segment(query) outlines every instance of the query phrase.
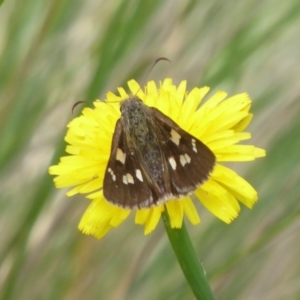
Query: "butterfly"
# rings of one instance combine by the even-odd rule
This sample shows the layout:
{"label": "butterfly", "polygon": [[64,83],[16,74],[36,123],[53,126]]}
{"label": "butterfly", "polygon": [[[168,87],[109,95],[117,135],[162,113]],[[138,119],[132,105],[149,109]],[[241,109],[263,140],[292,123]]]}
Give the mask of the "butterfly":
{"label": "butterfly", "polygon": [[105,172],[103,187],[103,195],[108,202],[123,208],[135,209],[146,208],[162,204],[171,199],[184,197],[190,194],[208,179],[216,163],[216,158],[213,152],[203,143],[184,130],[175,122],[156,108],[147,106],[135,95],[122,101],[120,106],[121,116],[116,123],[112,141],[110,157]]}

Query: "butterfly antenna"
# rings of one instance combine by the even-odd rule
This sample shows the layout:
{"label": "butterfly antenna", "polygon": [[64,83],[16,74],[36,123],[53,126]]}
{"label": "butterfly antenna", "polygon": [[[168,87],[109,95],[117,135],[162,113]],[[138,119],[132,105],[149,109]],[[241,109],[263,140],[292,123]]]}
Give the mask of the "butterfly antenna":
{"label": "butterfly antenna", "polygon": [[74,109],[80,104],[87,102],[85,101],[77,101],[72,107],[72,115],[74,113]]}
{"label": "butterfly antenna", "polygon": [[146,76],[146,81],[148,77],[151,72],[157,63],[163,60],[165,61],[172,62],[167,58],[163,57],[159,57],[161,58],[156,59],[152,66],[148,72]]}
{"label": "butterfly antenna", "polygon": [[141,89],[142,86],[144,86],[147,80],[149,75],[157,63],[164,60],[165,61],[171,62],[168,58],[162,57],[158,57],[160,58],[157,58],[149,70],[146,75],[146,77],[143,84],[142,84],[138,90],[135,94],[136,96],[137,94]]}

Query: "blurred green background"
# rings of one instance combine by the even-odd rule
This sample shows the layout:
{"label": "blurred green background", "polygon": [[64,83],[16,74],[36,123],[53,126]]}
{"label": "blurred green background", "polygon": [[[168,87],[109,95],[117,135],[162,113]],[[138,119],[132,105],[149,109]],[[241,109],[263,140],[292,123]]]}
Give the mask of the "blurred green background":
{"label": "blurred green background", "polygon": [[149,236],[143,236],[143,228],[134,225],[133,215],[119,228],[112,231],[101,241],[81,234],[77,229],[78,222],[89,202],[82,196],[67,198],[64,190],[55,190],[52,179],[47,173],[48,165],[58,162],[58,157],[64,153],[66,125],[72,118],[71,107],[78,100],[104,99],[106,91],[115,91],[118,86],[125,86],[126,81],[133,77],[141,83],[156,57],[166,56],[173,62],[158,64],[148,78],[158,81],[170,76],[177,85],[183,79],[188,79],[188,87],[208,85],[215,91],[220,89],[232,94],[248,91],[254,102],[252,110],[255,115],[250,129],[253,134],[252,144],[267,149],[268,157],[249,163],[230,164],[233,168],[247,179],[259,191],[259,201],[251,211],[243,207],[240,217],[229,226],[220,221],[200,207],[202,224],[195,227],[187,225],[199,258],[203,263],[217,299],[226,300],[263,300],[300,299],[300,221],[299,217],[300,137],[299,99],[300,89],[300,4],[299,0],[189,1],[169,0],[164,1],[28,0],[6,0],[0,7],[0,127],[1,136],[0,159],[1,192],[0,211],[0,299],[40,299],[44,300],[111,299],[194,299],[191,291],[185,280],[169,244],[162,224]]}

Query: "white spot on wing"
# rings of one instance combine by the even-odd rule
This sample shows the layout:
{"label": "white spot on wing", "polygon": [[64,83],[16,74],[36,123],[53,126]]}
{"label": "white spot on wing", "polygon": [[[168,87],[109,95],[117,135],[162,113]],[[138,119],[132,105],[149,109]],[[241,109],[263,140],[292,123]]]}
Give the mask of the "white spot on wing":
{"label": "white spot on wing", "polygon": [[121,162],[123,164],[125,163],[126,155],[120,148],[117,149],[116,160],[117,160]]}
{"label": "white spot on wing", "polygon": [[127,180],[127,182],[133,184],[134,184],[134,180],[132,175],[128,173],[126,174]]}
{"label": "white spot on wing", "polygon": [[184,155],[180,155],[180,162],[183,167],[187,162],[187,161]]}
{"label": "white spot on wing", "polygon": [[136,176],[138,179],[139,180],[142,182],[143,182],[143,179],[142,174],[140,169],[136,169]]}
{"label": "white spot on wing", "polygon": [[181,136],[174,130],[172,128],[171,133],[171,141],[177,145],[179,145]]}
{"label": "white spot on wing", "polygon": [[176,162],[174,158],[175,157],[170,157],[169,160],[169,162],[173,170],[176,170]]}
{"label": "white spot on wing", "polygon": [[123,183],[127,185],[128,184],[127,177],[126,175],[123,175]]}
{"label": "white spot on wing", "polygon": [[[191,162],[191,159],[189,155],[187,154],[184,155],[184,156],[188,164],[189,163]],[[196,148],[196,150],[197,150],[197,149]]]}
{"label": "white spot on wing", "polygon": [[110,173],[112,177],[113,182],[114,181],[116,181],[116,176],[110,167],[109,169],[108,167],[108,171],[107,169],[108,173]]}
{"label": "white spot on wing", "polygon": [[187,154],[183,154],[185,155],[180,155],[180,162],[182,166],[191,162],[191,159],[189,155]]}
{"label": "white spot on wing", "polygon": [[192,139],[192,147],[193,151],[197,153],[196,142],[196,140],[194,139]]}

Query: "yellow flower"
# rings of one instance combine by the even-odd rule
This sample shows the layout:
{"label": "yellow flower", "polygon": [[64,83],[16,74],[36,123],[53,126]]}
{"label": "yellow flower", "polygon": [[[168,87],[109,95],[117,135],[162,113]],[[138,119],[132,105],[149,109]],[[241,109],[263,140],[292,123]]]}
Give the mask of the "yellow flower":
{"label": "yellow flower", "polygon": [[[250,209],[257,200],[257,193],[251,185],[232,170],[219,163],[227,161],[248,161],[265,156],[265,150],[249,145],[237,145],[240,141],[250,139],[252,134],[243,131],[251,121],[253,115],[249,113],[251,101],[247,94],[239,94],[226,99],[227,95],[224,91],[217,92],[203,104],[201,102],[209,91],[208,87],[194,88],[190,93],[186,92],[186,80],[177,87],[172,84],[172,79],[166,79],[158,89],[153,81],[148,82],[144,93],[133,79],[127,83],[132,95],[137,95],[147,106],[156,108],[174,121],[183,129],[207,145],[215,155],[217,162],[208,180],[193,193],[205,207],[224,222],[229,223],[238,216],[240,209],[239,201]],[[59,164],[49,168],[49,173],[57,176],[53,179],[57,188],[75,187],[66,194],[70,196],[78,193],[86,194],[91,201],[79,224],[79,229],[84,233],[100,238],[104,236],[110,229],[118,226],[127,218],[131,211],[111,204],[104,199],[102,190],[105,171],[110,155],[112,139],[116,123],[120,116],[120,102],[130,96],[123,89],[119,88],[120,97],[108,92],[106,101],[94,101],[95,109],[85,108],[80,116],[70,122],[65,140],[69,144],[66,149],[69,156],[62,157]],[[192,224],[197,224],[201,221],[190,195],[180,199],[170,199],[166,203],[155,206],[135,210],[135,224],[144,225],[146,235],[154,230],[160,220],[162,212],[167,208],[172,228],[180,228],[185,214]]]}

